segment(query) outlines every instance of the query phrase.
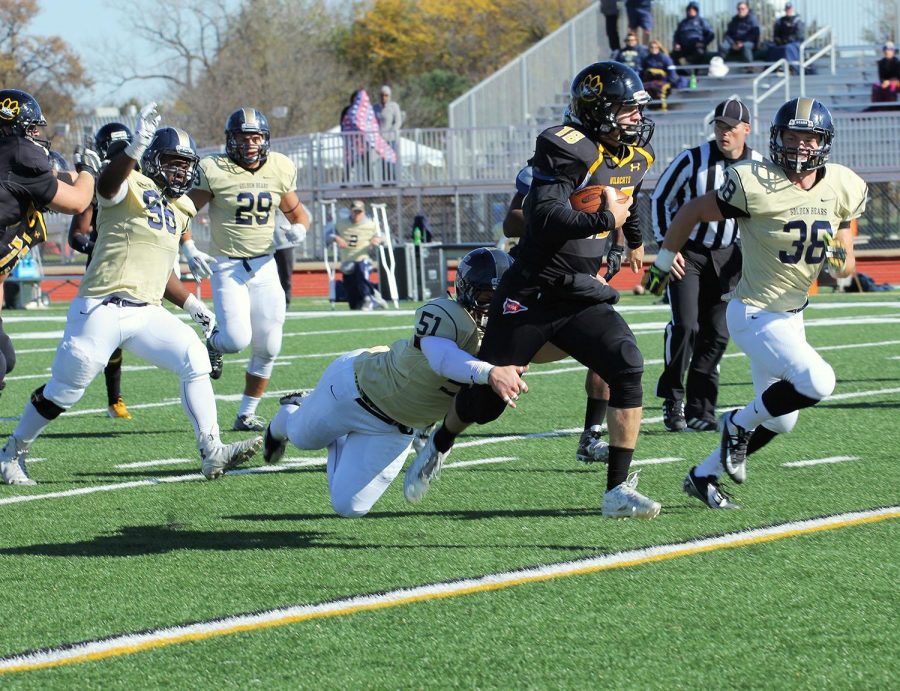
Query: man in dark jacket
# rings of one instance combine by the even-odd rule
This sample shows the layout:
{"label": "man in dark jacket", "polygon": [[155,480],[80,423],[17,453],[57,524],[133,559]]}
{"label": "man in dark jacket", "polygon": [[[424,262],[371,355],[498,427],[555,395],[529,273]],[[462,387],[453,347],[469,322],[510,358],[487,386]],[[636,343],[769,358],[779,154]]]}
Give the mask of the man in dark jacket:
{"label": "man in dark jacket", "polygon": [[760,35],[760,26],[755,16],[750,9],[748,2],[742,1],[737,4],[737,13],[728,24],[725,37],[719,43],[719,54],[725,59],[738,59],[744,62],[752,62],[755,48],[759,45]]}
{"label": "man in dark jacket", "polygon": [[708,21],[700,15],[700,8],[697,2],[691,1],[686,8],[686,18],[680,21],[673,36],[671,57],[676,64],[705,64],[709,62],[709,55],[707,55],[707,46],[714,38],[714,33]]}
{"label": "man in dark jacket", "polygon": [[771,62],[784,58],[793,63],[797,63],[801,60],[800,45],[805,40],[805,28],[804,23],[796,13],[792,2],[786,2],[784,6],[785,14],[775,22],[773,30],[773,43],[769,45],[766,57]]}

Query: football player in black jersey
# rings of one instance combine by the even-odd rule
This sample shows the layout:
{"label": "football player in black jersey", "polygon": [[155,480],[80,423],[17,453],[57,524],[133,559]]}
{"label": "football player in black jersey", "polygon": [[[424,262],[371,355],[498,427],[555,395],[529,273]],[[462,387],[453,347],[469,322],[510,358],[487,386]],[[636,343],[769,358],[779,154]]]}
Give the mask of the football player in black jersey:
{"label": "football player in black jersey", "polygon": [[[41,138],[41,129],[47,125],[39,104],[29,93],[16,89],[1,89],[0,94],[0,285],[16,264],[35,245],[46,240],[46,230],[42,213],[47,208],[66,214],[79,213],[89,205],[94,192],[94,180],[99,170],[99,158],[91,152],[80,161],[75,175],[65,171],[53,174],[47,140]],[[15,354],[11,341],[3,332],[0,320],[0,391],[4,385],[3,378],[15,366]]]}
{"label": "football player in black jersey", "polygon": [[[95,198],[90,207],[80,214],[73,216],[68,233],[68,244],[73,249],[88,256],[86,266],[90,264],[92,254],[97,238],[96,222],[97,214],[97,203]],[[121,373],[123,361],[122,348],[117,348],[110,357],[104,373],[108,402],[108,417],[116,419],[132,419],[133,415],[129,412],[121,394]],[[116,122],[111,122],[100,127],[95,134],[93,143],[94,149],[105,164],[132,142],[132,132],[126,125]]]}
{"label": "football player in black jersey", "polygon": [[[613,518],[632,517],[653,518],[660,512],[660,504],[636,492],[636,478],[627,477],[641,423],[643,359],[629,326],[613,308],[619,293],[598,276],[608,234],[622,227],[628,248],[627,261],[638,270],[642,264],[643,244],[638,220],[631,204],[654,157],[649,143],[655,125],[642,115],[650,99],[635,71],[617,62],[598,62],[583,69],[572,82],[570,105],[564,122],[539,134],[532,160],[533,182],[524,203],[526,225],[516,262],[504,276],[494,296],[479,358],[500,365],[527,365],[548,342],[600,375],[609,384],[609,450],[607,490],[603,498],[602,515]],[[421,499],[460,432],[473,423],[484,424],[498,418],[506,406],[515,407],[517,396],[502,399],[484,386],[477,386],[461,391],[443,423],[435,430],[407,472],[404,490],[408,500]],[[574,210],[569,201],[574,191],[593,185],[606,185],[604,209],[592,213]],[[617,191],[629,195],[620,201]]]}

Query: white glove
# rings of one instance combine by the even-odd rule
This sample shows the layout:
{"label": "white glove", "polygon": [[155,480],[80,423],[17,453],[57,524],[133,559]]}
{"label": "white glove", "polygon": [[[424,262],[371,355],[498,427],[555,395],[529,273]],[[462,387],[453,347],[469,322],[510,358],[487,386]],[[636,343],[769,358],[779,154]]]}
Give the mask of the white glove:
{"label": "white glove", "polygon": [[301,223],[298,223],[287,226],[282,226],[282,230],[284,233],[286,238],[292,245],[296,246],[304,242],[306,238],[307,230],[305,225]]}
{"label": "white glove", "polygon": [[214,313],[200,300],[190,293],[181,308],[190,315],[193,321],[200,325],[203,330],[205,338],[208,338],[216,326],[216,318]]}
{"label": "white glove", "polygon": [[136,161],[140,161],[144,152],[151,142],[161,120],[161,116],[157,110],[156,102],[151,102],[143,107],[140,111],[132,142],[125,149],[125,153],[131,158]]}
{"label": "white glove", "polygon": [[197,249],[193,240],[187,240],[182,245],[182,251],[188,263],[195,280],[199,281],[209,277],[212,272],[210,265],[216,262],[215,258]]}
{"label": "white glove", "polygon": [[79,147],[74,150],[73,159],[76,172],[88,172],[96,179],[100,172],[102,165],[98,153],[89,148],[83,147]]}

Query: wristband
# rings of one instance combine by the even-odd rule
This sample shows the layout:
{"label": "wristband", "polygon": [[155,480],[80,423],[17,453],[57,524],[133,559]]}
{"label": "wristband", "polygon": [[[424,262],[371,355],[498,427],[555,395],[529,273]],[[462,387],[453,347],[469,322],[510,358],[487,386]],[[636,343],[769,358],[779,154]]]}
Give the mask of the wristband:
{"label": "wristband", "polygon": [[136,139],[124,148],[124,153],[132,159],[138,162],[140,162],[144,153],[146,150],[147,146],[136,138]]}
{"label": "wristband", "polygon": [[196,247],[194,242],[191,238],[191,240],[187,240],[182,243],[182,249],[186,258],[191,259],[196,255]]}
{"label": "wristband", "polygon": [[202,305],[199,299],[193,294],[189,293],[187,297],[182,306],[183,310],[188,313],[191,314]]}
{"label": "wristband", "polygon": [[666,272],[670,270],[677,253],[671,250],[663,248],[660,248],[654,263],[658,268]]}
{"label": "wristband", "polygon": [[480,362],[475,365],[475,372],[472,378],[475,384],[484,385],[489,384],[490,372],[494,369],[494,365],[486,362]]}

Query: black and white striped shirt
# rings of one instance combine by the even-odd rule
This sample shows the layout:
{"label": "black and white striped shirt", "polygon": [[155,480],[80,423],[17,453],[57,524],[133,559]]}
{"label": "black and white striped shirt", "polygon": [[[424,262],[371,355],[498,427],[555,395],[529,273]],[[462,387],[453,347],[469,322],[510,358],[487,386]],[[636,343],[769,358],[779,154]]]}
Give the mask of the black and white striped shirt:
{"label": "black and white striped shirt", "polygon": [[[724,169],[734,161],[724,158],[713,140],[680,153],[666,169],[658,181],[651,198],[652,220],[656,240],[661,244],[676,212],[685,204],[692,199],[719,188],[724,180]],[[715,223],[702,222],[691,231],[690,239],[712,250],[732,245],[739,237],[736,219],[726,219]],[[762,154],[745,145],[743,154],[738,160],[762,160]]]}

